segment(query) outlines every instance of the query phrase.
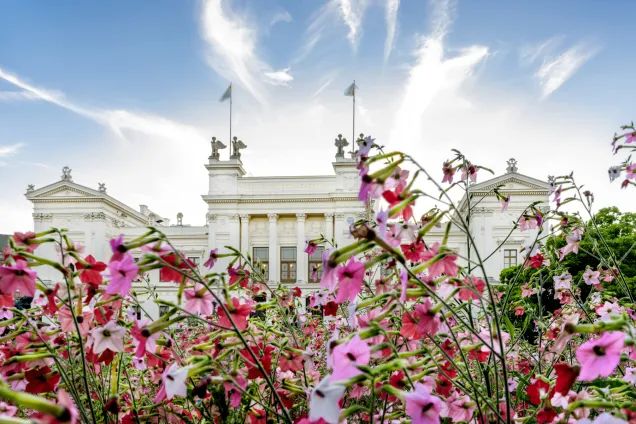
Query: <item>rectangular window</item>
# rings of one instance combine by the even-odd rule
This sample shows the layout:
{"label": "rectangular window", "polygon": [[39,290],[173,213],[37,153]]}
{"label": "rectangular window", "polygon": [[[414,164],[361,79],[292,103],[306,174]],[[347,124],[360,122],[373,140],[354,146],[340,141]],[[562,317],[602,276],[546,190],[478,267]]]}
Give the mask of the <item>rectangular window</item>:
{"label": "rectangular window", "polygon": [[190,255],[187,259],[193,263],[197,268],[200,262],[200,257],[196,256],[197,257],[191,256]]}
{"label": "rectangular window", "polygon": [[281,247],[280,266],[280,278],[281,282],[286,283],[295,283],[297,280],[297,249],[294,245],[294,247]]}
{"label": "rectangular window", "polygon": [[324,246],[318,246],[315,252],[311,255],[309,255],[308,262],[308,283],[319,283],[321,279],[322,273],[322,257],[324,250]]}
{"label": "rectangular window", "polygon": [[253,247],[253,258],[256,266],[260,266],[263,275],[265,280],[269,280],[269,251],[267,247]]}
{"label": "rectangular window", "polygon": [[504,266],[505,268],[518,265],[517,264],[517,250],[515,249],[504,249]]}

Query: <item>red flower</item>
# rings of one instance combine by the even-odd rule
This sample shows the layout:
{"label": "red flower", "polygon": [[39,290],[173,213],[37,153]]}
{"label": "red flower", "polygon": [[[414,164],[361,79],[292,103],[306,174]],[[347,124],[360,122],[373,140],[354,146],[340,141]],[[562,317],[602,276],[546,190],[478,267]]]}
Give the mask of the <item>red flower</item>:
{"label": "red flower", "polygon": [[[250,349],[255,355],[267,374],[271,374],[272,352],[276,351],[275,347],[268,345],[264,347],[262,343],[257,344],[259,345],[250,345]],[[241,350],[240,354],[243,358],[248,369],[248,379],[254,379],[260,377],[264,377],[261,371],[247,348]]]}
{"label": "red flower", "polygon": [[543,264],[545,259],[543,255],[541,253],[537,253],[536,255],[529,257],[526,261],[526,266],[528,266],[535,269],[539,269]]}
{"label": "red flower", "polygon": [[540,424],[544,424],[551,423],[557,415],[556,411],[554,409],[550,408],[542,408],[537,414],[537,423]]}
{"label": "red flower", "polygon": [[450,380],[445,377],[441,376],[440,377],[436,382],[436,389],[435,389],[437,393],[445,397],[449,396],[453,387],[453,386]]}
{"label": "red flower", "polygon": [[229,281],[229,285],[232,286],[237,283],[243,288],[247,287],[249,280],[250,272],[244,269],[231,267],[227,269],[230,277]]}
{"label": "red flower", "polygon": [[81,262],[76,262],[76,268],[80,270],[79,277],[81,282],[95,287],[96,288],[102,283],[103,279],[101,273],[105,270],[107,266],[105,263],[97,261],[92,255],[88,255],[88,256],[84,258],[85,264]]}
{"label": "red flower", "polygon": [[338,304],[337,303],[333,301],[329,301],[324,305],[324,309],[323,309],[325,317],[326,316],[336,316],[338,308]]}
{"label": "red flower", "polygon": [[413,262],[419,262],[425,250],[425,244],[421,241],[417,241],[410,244],[401,244],[401,248],[406,258]]}
{"label": "red flower", "polygon": [[[237,298],[232,298],[232,305],[226,305],[233,321],[239,330],[245,330],[248,324],[247,320],[253,309],[250,303],[241,304]],[[232,324],[221,306],[217,307],[217,313],[219,317],[219,324],[227,328],[232,328]]]}
{"label": "red flower", "polygon": [[464,281],[465,285],[460,288],[458,295],[459,299],[463,301],[467,301],[472,299],[479,300],[480,296],[483,292],[485,288],[486,284],[484,280],[480,278],[476,277],[466,277]]}
{"label": "red flower", "polygon": [[[392,208],[397,205],[405,199],[404,193],[397,194],[396,192],[387,190],[382,193],[383,198],[390,204],[388,205]],[[412,205],[410,204],[402,209],[401,214],[406,222],[413,216]]]}
{"label": "red flower", "polygon": [[48,302],[45,308],[45,310],[49,315],[53,315],[58,309],[56,302],[56,297],[61,284],[57,283],[53,289],[47,288],[45,293]]}
{"label": "red flower", "polygon": [[566,396],[575,381],[579,374],[580,369],[577,367],[571,367],[565,363],[559,363],[553,366],[557,376],[554,391],[559,393]]}
{"label": "red flower", "polygon": [[47,366],[42,367],[37,367],[30,369],[25,372],[25,377],[27,381],[26,392],[35,394],[54,391],[60,379],[60,375],[56,373],[51,372],[51,369]]}
{"label": "red flower", "polygon": [[547,394],[550,387],[548,383],[542,380],[537,378],[532,383],[527,386],[527,394],[530,402],[534,405],[539,405],[541,402],[541,394]]}

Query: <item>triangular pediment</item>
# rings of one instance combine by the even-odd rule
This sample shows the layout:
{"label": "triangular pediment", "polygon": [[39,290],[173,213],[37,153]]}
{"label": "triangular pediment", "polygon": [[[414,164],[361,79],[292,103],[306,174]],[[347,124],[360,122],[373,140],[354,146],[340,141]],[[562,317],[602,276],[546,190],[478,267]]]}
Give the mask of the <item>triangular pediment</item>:
{"label": "triangular pediment", "polygon": [[102,194],[97,191],[69,181],[59,181],[55,183],[26,193],[26,197],[30,200],[60,199],[79,198],[96,198],[103,197]]}
{"label": "triangular pediment", "polygon": [[471,186],[470,190],[474,192],[488,192],[498,187],[503,192],[528,191],[536,191],[545,192],[549,191],[549,184],[546,182],[538,179],[514,172],[510,172]]}

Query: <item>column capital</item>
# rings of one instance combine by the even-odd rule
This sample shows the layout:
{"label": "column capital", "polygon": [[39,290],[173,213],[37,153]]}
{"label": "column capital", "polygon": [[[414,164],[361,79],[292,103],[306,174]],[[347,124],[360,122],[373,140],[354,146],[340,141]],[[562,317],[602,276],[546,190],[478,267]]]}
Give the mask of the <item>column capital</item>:
{"label": "column capital", "polygon": [[278,218],[278,214],[274,213],[268,213],[267,215],[270,222],[275,222]]}
{"label": "column capital", "polygon": [[335,215],[336,219],[343,219],[345,218],[345,214],[343,213],[336,213]]}
{"label": "column capital", "polygon": [[239,216],[242,221],[244,220],[248,220],[250,216],[249,214],[241,213],[243,214],[239,214]]}
{"label": "column capital", "polygon": [[305,213],[296,213],[297,222],[298,221],[305,221],[307,214]]}
{"label": "column capital", "polygon": [[212,223],[216,222],[217,218],[217,215],[213,213],[209,212],[206,215],[206,219],[207,223]]}
{"label": "column capital", "polygon": [[324,214],[325,218],[333,218],[335,214],[333,213],[335,212],[325,212]]}
{"label": "column capital", "polygon": [[239,214],[231,214],[230,216],[229,214],[229,219],[232,221],[238,221],[239,219]]}

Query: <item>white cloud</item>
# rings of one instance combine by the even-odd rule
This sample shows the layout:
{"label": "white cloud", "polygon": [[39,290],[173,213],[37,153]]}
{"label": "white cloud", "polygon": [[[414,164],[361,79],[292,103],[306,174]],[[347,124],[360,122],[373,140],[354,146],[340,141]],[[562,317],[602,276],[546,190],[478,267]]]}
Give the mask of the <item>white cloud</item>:
{"label": "white cloud", "polygon": [[12,101],[35,100],[39,100],[39,97],[36,95],[27,91],[0,91],[0,101]]}
{"label": "white cloud", "polygon": [[202,5],[201,18],[201,35],[208,45],[209,49],[207,57],[208,64],[220,75],[228,80],[237,82],[249,92],[260,103],[267,103],[267,96],[264,83],[281,85],[281,77],[286,85],[293,78],[286,72],[273,70],[257,53],[257,36],[253,25],[230,9],[227,2],[220,0],[205,0]]}
{"label": "white cloud", "polygon": [[394,45],[396,31],[397,29],[397,19],[400,0],[386,0],[385,7],[385,14],[387,33],[385,41],[384,52],[384,60],[387,61],[390,55]]}
{"label": "white cloud", "polygon": [[293,19],[291,15],[288,11],[284,10],[278,12],[274,15],[270,21],[270,27],[272,27],[279,23],[289,23],[293,21]]}
{"label": "white cloud", "polygon": [[202,137],[195,128],[158,116],[124,110],[116,110],[89,108],[81,106],[67,99],[62,92],[41,88],[27,82],[18,76],[0,68],[0,79],[7,81],[35,98],[58,106],[90,119],[110,129],[121,138],[126,138],[125,133],[128,131],[137,132],[152,136],[170,140],[199,139]]}
{"label": "white cloud", "polygon": [[578,44],[564,51],[557,56],[545,59],[535,75],[538,80],[542,90],[542,97],[546,98],[559,88],[578,71],[580,67],[594,56],[599,51],[595,47],[583,44]]}
{"label": "white cloud", "polygon": [[341,17],[345,24],[349,30],[347,37],[353,48],[356,49],[361,33],[361,26],[364,14],[368,4],[368,0],[337,0]]}
{"label": "white cloud", "polygon": [[391,141],[405,140],[420,141],[421,135],[422,119],[433,102],[442,96],[447,99],[452,97],[457,104],[467,105],[468,101],[463,97],[459,89],[466,80],[473,74],[475,67],[485,59],[489,53],[488,47],[476,45],[462,49],[454,56],[448,57],[444,44],[444,39],[452,22],[454,2],[436,2],[433,12],[431,35],[420,37],[419,44],[415,52],[415,62],[409,70],[408,78],[403,90],[401,102],[395,114],[395,121],[391,134]]}
{"label": "white cloud", "polygon": [[15,143],[17,144],[5,145],[0,145],[0,158],[12,156],[16,154],[23,146],[23,144],[21,143]]}
{"label": "white cloud", "polygon": [[268,78],[268,82],[273,85],[288,86],[290,82],[295,78],[289,73],[290,68],[286,68],[277,71],[265,72],[264,75]]}

